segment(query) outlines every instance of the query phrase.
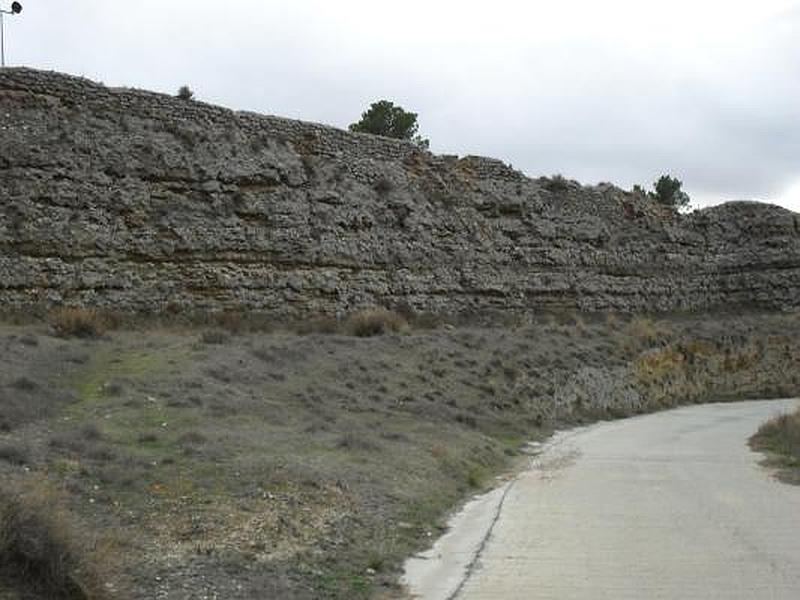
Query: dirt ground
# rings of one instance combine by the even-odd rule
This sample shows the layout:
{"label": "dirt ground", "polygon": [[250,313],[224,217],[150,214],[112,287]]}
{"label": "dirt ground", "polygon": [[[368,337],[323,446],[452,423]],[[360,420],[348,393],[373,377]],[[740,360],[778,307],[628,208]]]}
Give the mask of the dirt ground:
{"label": "dirt ground", "polygon": [[[493,485],[495,477],[514,468],[524,442],[545,437],[552,428],[704,400],[798,395],[799,317],[789,314],[675,316],[658,318],[538,316],[502,325],[445,325],[371,337],[282,331],[258,332],[164,325],[114,329],[97,338],[62,338],[45,322],[0,324],[0,481],[6,490],[45,486],[57,493],[90,555],[100,547],[116,568],[99,571],[109,597],[263,599],[400,597],[398,575],[403,559],[438,537],[447,514],[474,491]],[[635,401],[611,406],[594,401],[592,376],[587,373],[625,379],[626,391]],[[37,595],[9,578],[0,581],[0,599],[29,598]]]}

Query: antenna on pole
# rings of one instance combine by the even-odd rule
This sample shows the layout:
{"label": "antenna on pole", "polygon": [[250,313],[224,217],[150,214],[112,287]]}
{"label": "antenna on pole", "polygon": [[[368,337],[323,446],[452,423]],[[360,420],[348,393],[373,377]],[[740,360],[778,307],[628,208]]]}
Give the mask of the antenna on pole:
{"label": "antenna on pole", "polygon": [[22,12],[22,6],[19,2],[15,1],[11,4],[10,10],[5,10],[0,8],[0,68],[5,68],[4,29],[4,19],[3,15],[8,14],[13,16]]}

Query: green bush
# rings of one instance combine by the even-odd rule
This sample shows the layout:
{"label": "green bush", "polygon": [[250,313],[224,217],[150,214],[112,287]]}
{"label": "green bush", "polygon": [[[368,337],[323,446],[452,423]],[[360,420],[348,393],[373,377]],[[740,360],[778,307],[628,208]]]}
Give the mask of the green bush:
{"label": "green bush", "polygon": [[426,150],[429,146],[429,141],[420,137],[418,133],[417,113],[409,112],[387,100],[382,100],[372,104],[369,109],[362,114],[361,120],[348,126],[350,131],[412,141]]}
{"label": "green bush", "polygon": [[663,175],[654,183],[655,193],[651,196],[661,204],[668,207],[676,209],[682,209],[688,207],[691,198],[682,189],[682,182],[678,179],[667,175]]}
{"label": "green bush", "polygon": [[194,92],[186,85],[179,87],[177,95],[179,99],[187,101],[193,100],[194,96]]}
{"label": "green bush", "polygon": [[562,174],[556,174],[548,179],[544,178],[544,187],[549,191],[555,193],[562,193],[568,191],[570,186],[569,180],[567,180]]}

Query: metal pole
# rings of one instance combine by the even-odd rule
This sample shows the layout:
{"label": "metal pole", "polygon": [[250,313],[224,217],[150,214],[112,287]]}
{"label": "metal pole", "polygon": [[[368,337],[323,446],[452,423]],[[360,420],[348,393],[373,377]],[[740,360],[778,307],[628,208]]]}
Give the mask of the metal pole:
{"label": "metal pole", "polygon": [[4,36],[4,21],[3,17],[4,11],[0,10],[0,68],[4,68],[5,66]]}
{"label": "metal pole", "polygon": [[16,1],[11,3],[10,11],[0,8],[0,68],[5,68],[5,58],[4,35],[4,14],[14,15],[18,14],[22,11],[22,7],[20,3]]}

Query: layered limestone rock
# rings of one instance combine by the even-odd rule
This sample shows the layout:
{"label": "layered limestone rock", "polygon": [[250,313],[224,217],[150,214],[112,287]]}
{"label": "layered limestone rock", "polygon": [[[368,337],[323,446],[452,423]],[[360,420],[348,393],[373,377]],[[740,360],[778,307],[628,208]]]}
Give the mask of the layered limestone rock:
{"label": "layered limestone rock", "polygon": [[754,203],[733,203],[679,217],[645,198],[608,185],[586,187],[559,179],[531,179],[493,159],[432,155],[404,142],[346,132],[326,126],[240,112],[144,91],[108,88],[83,79],[24,69],[0,70],[0,307],[21,308],[59,304],[96,306],[130,311],[257,309],[280,316],[337,315],[371,305],[449,313],[494,310],[576,309],[590,311],[661,311],[723,307],[793,308],[800,304],[800,216],[778,207]]}

